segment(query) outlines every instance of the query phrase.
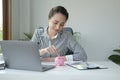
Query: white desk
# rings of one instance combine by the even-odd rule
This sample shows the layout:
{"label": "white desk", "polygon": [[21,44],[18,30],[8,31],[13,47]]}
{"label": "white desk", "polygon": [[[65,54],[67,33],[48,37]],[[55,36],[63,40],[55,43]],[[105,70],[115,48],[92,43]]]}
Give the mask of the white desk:
{"label": "white desk", "polygon": [[120,80],[120,66],[117,65],[112,62],[108,61],[103,61],[105,62],[93,62],[96,63],[100,65],[103,65],[108,67],[108,69],[103,69],[87,70],[78,70],[74,68],[67,66],[68,65],[61,67],[57,67],[48,71],[44,72],[40,72],[28,71],[18,70],[14,70],[10,69],[0,70],[0,80]]}

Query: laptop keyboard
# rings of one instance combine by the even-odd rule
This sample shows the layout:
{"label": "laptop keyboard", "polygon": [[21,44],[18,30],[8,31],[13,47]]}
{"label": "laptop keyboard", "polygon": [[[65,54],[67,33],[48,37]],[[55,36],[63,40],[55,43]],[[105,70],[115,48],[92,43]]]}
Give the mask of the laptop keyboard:
{"label": "laptop keyboard", "polygon": [[50,65],[42,65],[42,68],[43,70],[48,69],[54,68],[56,66]]}
{"label": "laptop keyboard", "polygon": [[46,66],[41,67],[44,69],[46,69]]}

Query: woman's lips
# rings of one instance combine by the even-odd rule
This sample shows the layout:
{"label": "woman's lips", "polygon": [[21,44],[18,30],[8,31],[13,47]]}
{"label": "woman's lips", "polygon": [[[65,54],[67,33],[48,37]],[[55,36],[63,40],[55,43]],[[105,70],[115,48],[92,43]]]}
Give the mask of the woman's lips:
{"label": "woman's lips", "polygon": [[55,32],[59,32],[59,30],[55,30]]}

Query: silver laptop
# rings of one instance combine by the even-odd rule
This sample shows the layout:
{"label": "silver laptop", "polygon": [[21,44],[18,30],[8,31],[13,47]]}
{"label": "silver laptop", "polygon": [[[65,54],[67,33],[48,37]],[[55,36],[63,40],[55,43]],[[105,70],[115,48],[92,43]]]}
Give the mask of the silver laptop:
{"label": "silver laptop", "polygon": [[0,42],[3,55],[4,60],[7,68],[14,69],[26,70],[37,71],[41,71],[41,72],[51,69],[55,67],[54,65],[43,65],[42,66],[40,57],[39,52],[39,48],[37,43],[36,42],[28,41],[19,41],[7,40],[9,41],[5,40],[7,41],[2,41]]}

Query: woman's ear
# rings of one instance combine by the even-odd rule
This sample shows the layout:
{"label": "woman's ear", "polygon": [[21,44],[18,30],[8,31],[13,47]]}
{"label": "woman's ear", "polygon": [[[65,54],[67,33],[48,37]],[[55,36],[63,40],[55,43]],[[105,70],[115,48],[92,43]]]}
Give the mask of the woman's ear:
{"label": "woman's ear", "polygon": [[48,16],[48,21],[49,23],[50,19]]}
{"label": "woman's ear", "polygon": [[48,22],[50,20],[49,16],[48,18]]}
{"label": "woman's ear", "polygon": [[48,19],[48,22],[50,22],[50,19]]}

